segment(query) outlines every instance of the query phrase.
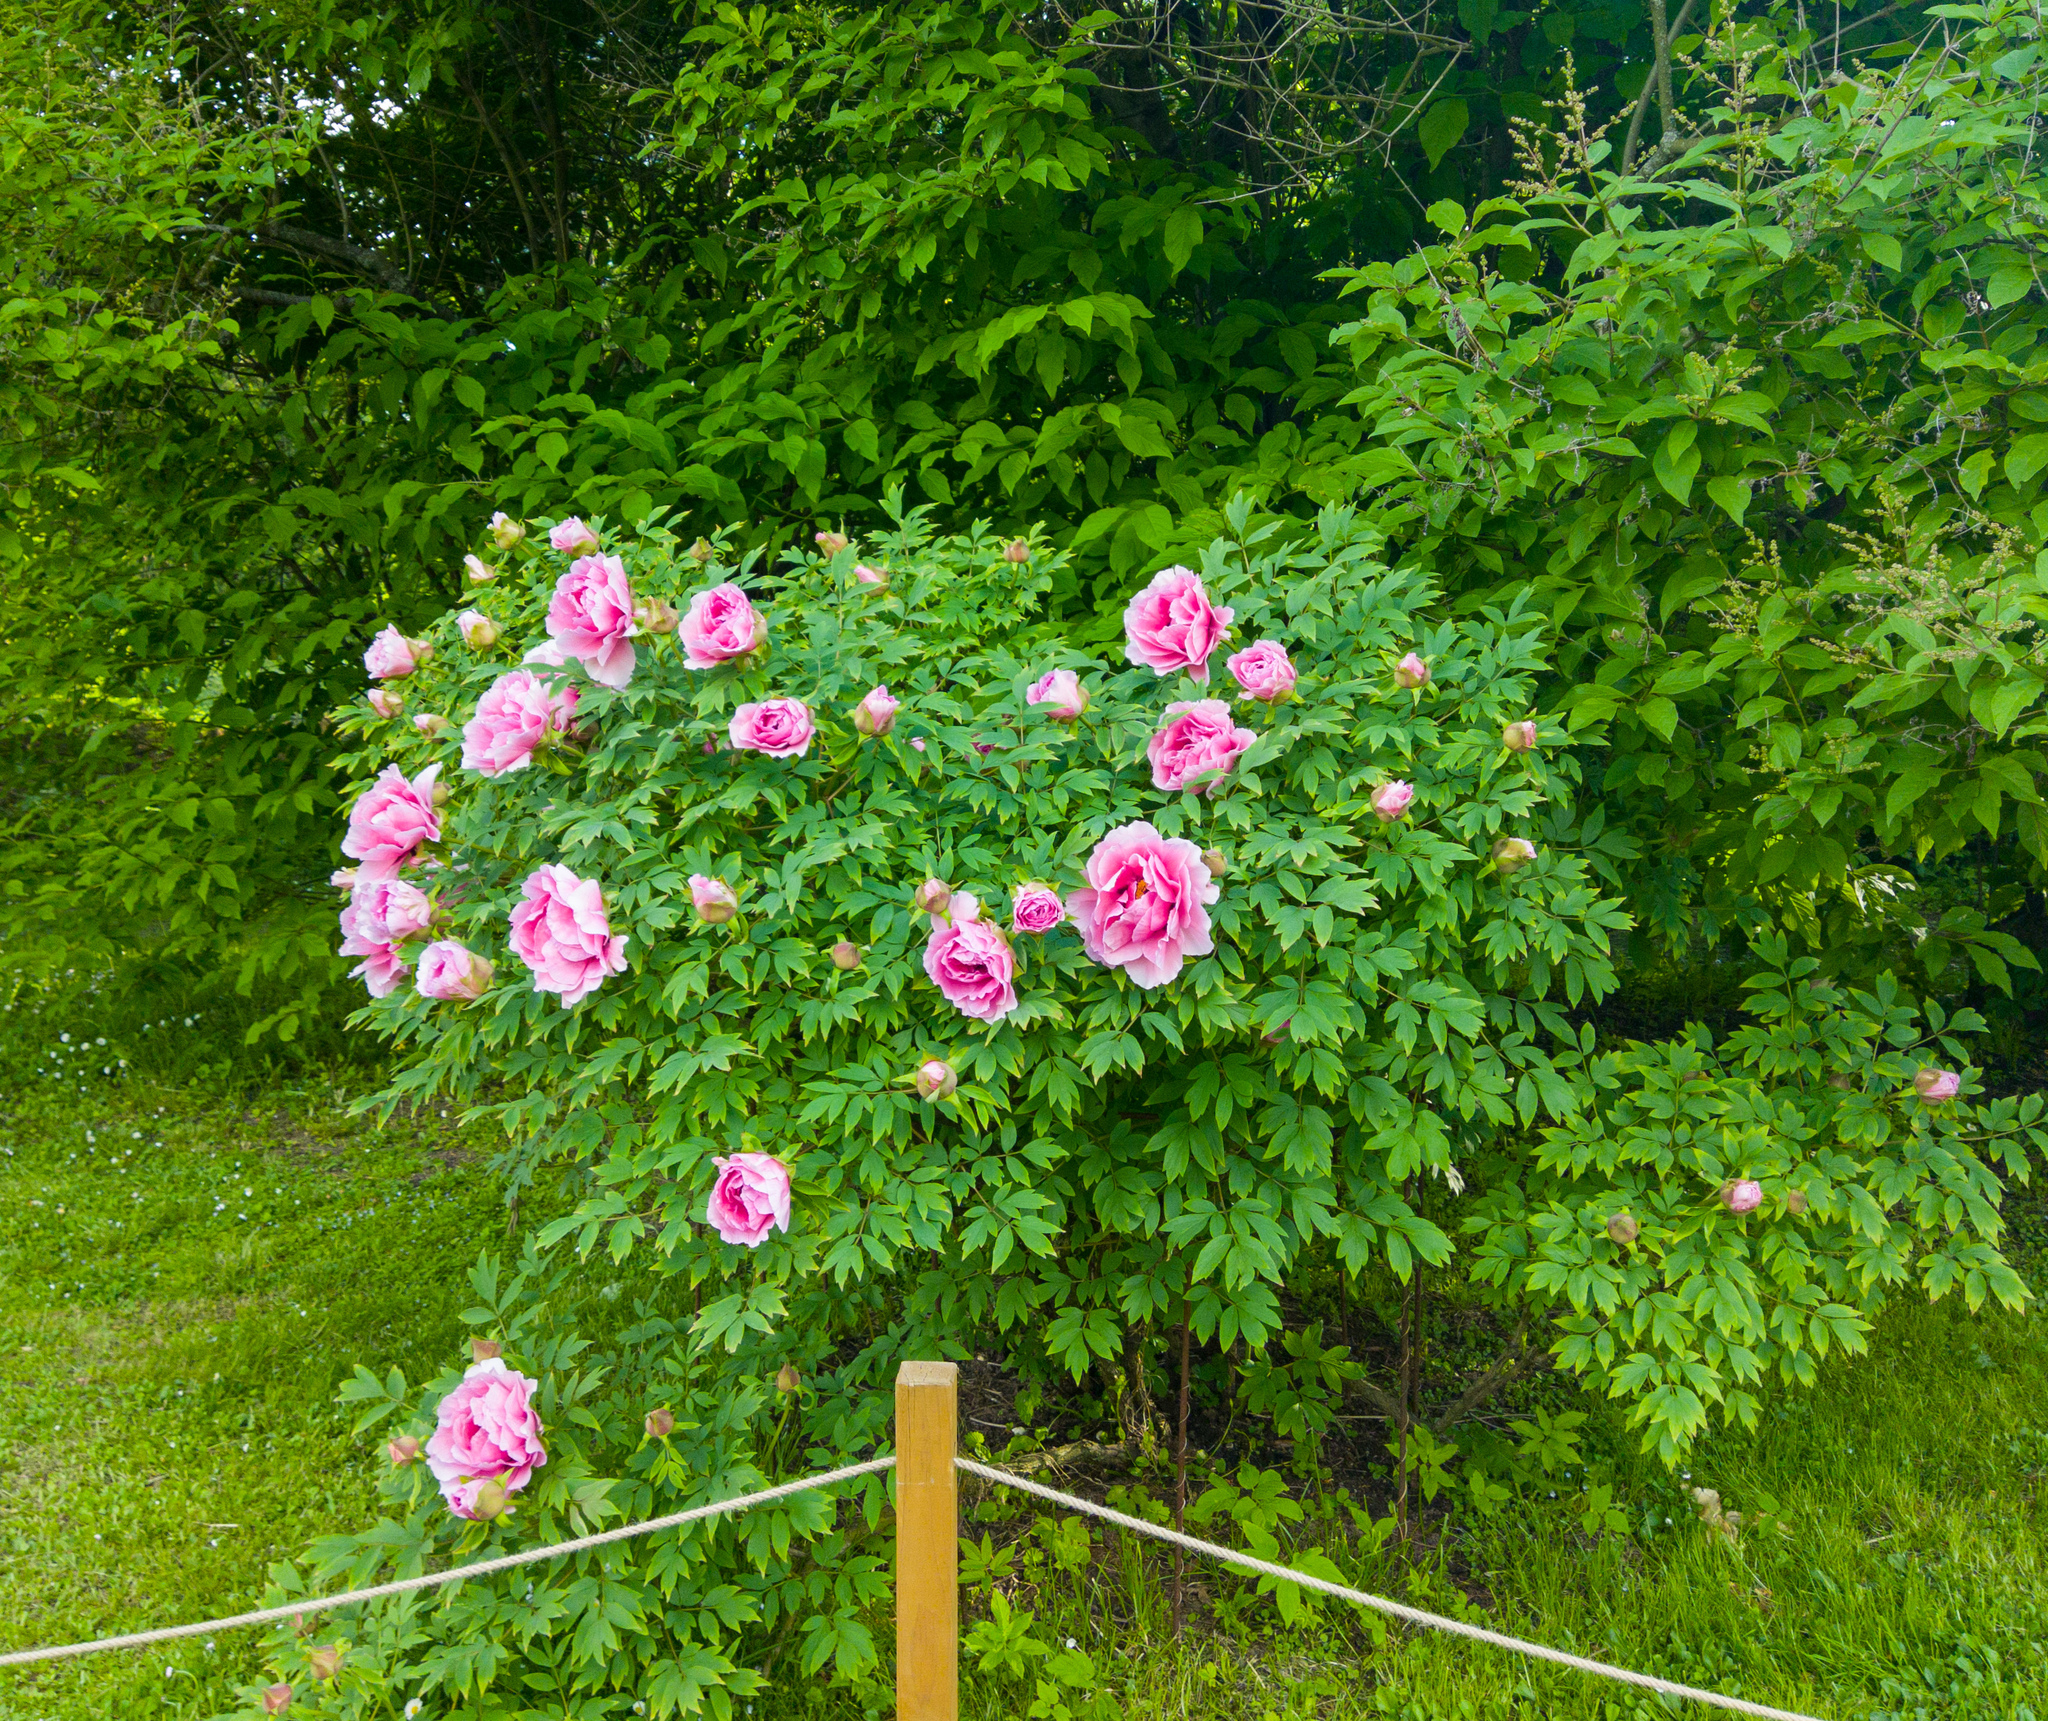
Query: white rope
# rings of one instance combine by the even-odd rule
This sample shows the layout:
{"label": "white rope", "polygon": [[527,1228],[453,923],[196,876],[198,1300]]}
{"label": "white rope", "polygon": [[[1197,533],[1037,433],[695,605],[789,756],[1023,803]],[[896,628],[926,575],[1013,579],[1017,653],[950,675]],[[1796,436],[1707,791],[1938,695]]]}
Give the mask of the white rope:
{"label": "white rope", "polygon": [[1492,1646],[1661,1693],[1773,1721],[1816,1721],[1813,1717],[1675,1683],[1496,1632],[1344,1586],[1140,1519],[989,1466],[956,1458],[959,1470],[1226,1563],[1388,1614],[1414,1624],[1460,1635]]}
{"label": "white rope", "polygon": [[748,1495],[702,1505],[634,1525],[623,1526],[544,1547],[516,1552],[446,1571],[397,1580],[343,1594],[306,1600],[200,1623],[157,1629],[68,1645],[0,1654],[0,1666],[22,1665],[211,1634],[454,1583],[727,1514],[895,1467],[895,1457],[884,1457],[785,1483]]}

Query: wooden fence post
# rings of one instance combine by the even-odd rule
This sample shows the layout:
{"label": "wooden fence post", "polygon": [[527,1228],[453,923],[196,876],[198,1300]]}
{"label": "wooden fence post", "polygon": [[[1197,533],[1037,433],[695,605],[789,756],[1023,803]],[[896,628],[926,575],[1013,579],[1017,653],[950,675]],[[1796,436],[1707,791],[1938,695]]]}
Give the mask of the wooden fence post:
{"label": "wooden fence post", "polygon": [[957,1368],[953,1363],[909,1361],[900,1365],[896,1382],[897,1514],[897,1721],[958,1721],[957,1485]]}

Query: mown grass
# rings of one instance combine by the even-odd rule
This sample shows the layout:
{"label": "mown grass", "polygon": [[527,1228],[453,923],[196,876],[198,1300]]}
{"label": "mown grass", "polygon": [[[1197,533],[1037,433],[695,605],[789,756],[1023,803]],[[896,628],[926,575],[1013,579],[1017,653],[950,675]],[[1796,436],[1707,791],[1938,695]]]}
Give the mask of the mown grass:
{"label": "mown grass", "polygon": [[[365,1072],[317,1063],[253,1069],[200,1014],[164,1015],[161,1000],[105,995],[40,1014],[24,1003],[0,1027],[0,1644],[12,1648],[220,1615],[252,1604],[270,1562],[298,1556],[312,1536],[370,1520],[377,1444],[349,1436],[334,1393],[354,1363],[426,1374],[461,1344],[466,1267],[506,1226],[474,1143],[439,1114],[375,1132],[345,1114]],[[1903,1305],[1888,1317],[1872,1356],[1834,1365],[1817,1392],[1772,1394],[1759,1432],[1714,1434],[1677,1476],[1638,1456],[1615,1411],[1588,1403],[1584,1461],[1486,1515],[1466,1506],[1432,1521],[1425,1555],[1364,1554],[1332,1532],[1322,1544],[1364,1586],[1563,1647],[1839,1721],[2041,1721],[2048,1716],[2048,1319]],[[1256,1721],[1666,1715],[1668,1706],[1472,1645],[1378,1627],[1333,1604],[1292,1625],[1237,1579],[1191,1567],[1189,1630],[1174,1641],[1163,1558],[1112,1533],[1083,1539],[999,1496],[974,1506],[967,1529],[1012,1549],[1000,1578],[968,1584],[969,1621],[986,1618],[999,1589],[1027,1644],[986,1668],[964,1653],[966,1716],[1054,1721]],[[255,1634],[0,1674],[0,1721],[213,1716],[260,1670]],[[888,1714],[886,1673],[858,1692],[792,1682],[757,1704],[757,1721]],[[1689,1488],[1710,1485],[1749,1520],[1734,1545],[1700,1524]],[[2012,1209],[2034,1277],[2048,1258],[2037,1199],[2024,1195]],[[1589,1533],[1582,1520],[1588,1485],[1611,1488],[1629,1528]],[[1079,1685],[1062,1685],[1055,1659],[1070,1641],[1093,1665]]]}

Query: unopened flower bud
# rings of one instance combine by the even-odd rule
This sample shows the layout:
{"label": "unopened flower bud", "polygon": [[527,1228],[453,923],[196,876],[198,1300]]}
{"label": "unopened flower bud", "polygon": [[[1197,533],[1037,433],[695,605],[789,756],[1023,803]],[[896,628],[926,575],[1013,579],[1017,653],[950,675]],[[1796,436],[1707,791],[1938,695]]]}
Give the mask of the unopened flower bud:
{"label": "unopened flower bud", "polygon": [[646,1434],[649,1438],[662,1439],[671,1434],[675,1426],[675,1418],[672,1410],[666,1407],[659,1407],[646,1414],[644,1425]]}
{"label": "unopened flower bud", "polygon": [[495,545],[501,550],[510,550],[520,543],[526,534],[523,522],[511,519],[501,511],[493,514],[488,529]]}
{"label": "unopened flower bud", "polygon": [[1212,877],[1221,878],[1227,873],[1228,865],[1227,860],[1219,849],[1212,847],[1202,851],[1202,861]]}
{"label": "unopened flower bud", "polygon": [[674,633],[679,621],[679,613],[674,605],[665,599],[648,596],[637,601],[634,612],[634,626],[643,634],[664,636]]}
{"label": "unopened flower bud", "polygon": [[1015,539],[1005,545],[1002,554],[1004,562],[1012,564],[1022,564],[1030,559],[1031,551],[1029,543],[1023,539]]}
{"label": "unopened flower bud", "polygon": [[456,621],[464,642],[474,651],[487,651],[502,637],[502,631],[496,622],[484,613],[474,609],[462,611]]}
{"label": "unopened flower bud", "polygon": [[1787,1192],[1785,1196],[1786,1211],[1795,1216],[1805,1213],[1809,1206],[1809,1198],[1803,1190],[1794,1189]]}
{"label": "unopened flower bud", "polygon": [[334,871],[330,876],[330,884],[335,888],[346,891],[353,889],[358,877],[357,868],[345,868]]}
{"label": "unopened flower bud", "polygon": [[828,558],[847,548],[850,541],[843,533],[829,529],[820,531],[815,534],[815,540],[821,553]]}
{"label": "unopened flower bud", "polygon": [[1394,678],[1397,684],[1404,689],[1415,690],[1427,685],[1431,679],[1431,672],[1427,662],[1412,650],[1401,658],[1394,668]]}
{"label": "unopened flower bud", "polygon": [[408,1435],[395,1438],[388,1443],[387,1452],[392,1466],[400,1468],[406,1467],[418,1460],[423,1449],[421,1439]]}
{"label": "unopened flower bud", "polygon": [[1497,873],[1506,876],[1518,871],[1536,858],[1537,852],[1533,844],[1523,838],[1511,837],[1497,840],[1492,847],[1492,863]]}
{"label": "unopened flower bud", "polygon": [[1732,1214],[1745,1214],[1753,1211],[1761,1205],[1764,1196],[1760,1183],[1753,1180],[1744,1179],[1730,1182],[1722,1189],[1721,1198],[1723,1203]]}
{"label": "unopened flower bud", "polygon": [[309,1636],[314,1627],[314,1619],[302,1612],[294,1612],[291,1621],[291,1628],[295,1637],[302,1638]]}
{"label": "unopened flower bud", "polygon": [[511,1493],[500,1479],[492,1478],[482,1483],[477,1490],[471,1505],[475,1518],[481,1521],[492,1521],[509,1515],[511,1510]]}
{"label": "unopened flower bud", "polygon": [[957,1072],[945,1060],[931,1059],[921,1063],[915,1074],[915,1088],[920,1097],[928,1101],[944,1099],[954,1093],[958,1084]]}
{"label": "unopened flower bud", "polygon": [[857,583],[877,587],[885,587],[889,582],[889,576],[886,570],[879,569],[858,562],[854,568],[854,576]]}
{"label": "unopened flower bud", "polygon": [[469,583],[476,585],[488,584],[496,578],[497,569],[472,553],[464,557],[464,569]]}
{"label": "unopened flower bud", "polygon": [[949,905],[952,894],[948,885],[936,878],[928,878],[915,892],[912,901],[914,909],[929,914],[943,914]]}
{"label": "unopened flower bud", "polygon": [[700,536],[691,546],[686,553],[691,559],[701,564],[708,563],[712,558],[714,553],[712,545],[705,539]]}
{"label": "unopened flower bud", "polygon": [[345,1652],[340,1644],[332,1644],[314,1648],[308,1653],[309,1668],[315,1678],[323,1681],[332,1680],[340,1672]]}
{"label": "unopened flower bud", "polygon": [[387,720],[394,719],[402,714],[405,702],[403,693],[395,688],[379,687],[370,690],[366,696],[368,703],[376,714]]}
{"label": "unopened flower bud", "polygon": [[451,721],[444,714],[422,713],[414,716],[412,720],[415,727],[428,740],[440,740],[452,730]]}
{"label": "unopened flower bud", "polygon": [[1533,720],[1523,720],[1509,723],[1504,728],[1502,738],[1504,746],[1511,751],[1525,754],[1537,748],[1538,726]]}
{"label": "unopened flower bud", "polygon": [[790,1363],[784,1363],[778,1371],[775,1382],[777,1391],[786,1396],[796,1394],[801,1389],[801,1376]]}
{"label": "unopened flower bud", "polygon": [[1913,1081],[1915,1092],[1924,1100],[1932,1104],[1944,1103],[1956,1097],[1960,1090],[1961,1080],[1957,1073],[1941,1069],[1925,1068],[1917,1072]]}
{"label": "unopened flower bud", "polygon": [[285,1683],[277,1683],[264,1688],[261,1699],[262,1712],[267,1716],[275,1716],[285,1714],[290,1707],[293,1696],[293,1687]]}
{"label": "unopened flower bud", "polygon": [[859,966],[861,958],[859,948],[850,942],[842,940],[833,945],[830,953],[833,964],[842,971],[849,971]]}
{"label": "unopened flower bud", "polygon": [[862,736],[873,738],[888,734],[893,727],[901,702],[891,695],[886,685],[878,685],[867,693],[856,705],[853,716],[854,727]]}
{"label": "unopened flower bud", "polygon": [[446,807],[452,798],[452,793],[447,785],[437,780],[433,788],[431,799],[433,805],[437,810]]}
{"label": "unopened flower bud", "polygon": [[502,1343],[497,1340],[473,1337],[469,1343],[473,1362],[480,1362],[502,1357]]}
{"label": "unopened flower bud", "polygon": [[1382,822],[1392,823],[1404,817],[1414,798],[1414,785],[1399,779],[1378,785],[1368,798],[1376,815]]}
{"label": "unopened flower bud", "polygon": [[693,905],[700,920],[707,924],[718,925],[729,923],[738,912],[737,897],[731,886],[721,879],[704,875],[691,875],[690,886]]}
{"label": "unopened flower bud", "polygon": [[1639,1235],[1639,1226],[1637,1221],[1628,1213],[1618,1213],[1609,1217],[1605,1223],[1605,1234],[1617,1244],[1626,1245],[1633,1244]]}

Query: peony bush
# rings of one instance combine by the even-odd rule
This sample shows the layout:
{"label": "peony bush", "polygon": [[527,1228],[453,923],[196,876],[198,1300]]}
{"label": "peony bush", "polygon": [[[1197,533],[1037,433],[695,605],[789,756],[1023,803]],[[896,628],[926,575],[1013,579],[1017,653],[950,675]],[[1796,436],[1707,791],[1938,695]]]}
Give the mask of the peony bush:
{"label": "peony bush", "polygon": [[[370,696],[337,720],[362,786],[343,838],[341,933],[370,997],[362,1018],[404,1055],[388,1099],[455,1101],[503,1123],[513,1186],[562,1174],[573,1208],[530,1244],[508,1288],[487,1263],[473,1320],[499,1334],[504,1356],[425,1387],[361,1375],[352,1395],[427,1455],[445,1500],[394,1461],[392,1525],[321,1550],[327,1575],[351,1575],[724,1494],[884,1442],[895,1361],[994,1345],[1029,1364],[1119,1378],[1127,1425],[1148,1437],[1148,1381],[1177,1329],[1255,1358],[1282,1330],[1283,1292],[1298,1274],[1432,1274],[1540,1341],[1674,1459],[1716,1413],[1751,1419],[1763,1379],[1808,1380],[1829,1349],[1860,1347],[1887,1295],[2025,1298],[1998,1246],[2000,1185],[2042,1141],[2038,1104],[1982,1096],[1955,1021],[1891,983],[1848,990],[1771,946],[1749,1027],[1651,1045],[1602,1044],[1589,1012],[1613,987],[1634,859],[1584,789],[1599,760],[1533,699],[1548,666],[1545,621],[1527,606],[1451,611],[1422,568],[1386,565],[1379,535],[1341,508],[1288,537],[1236,504],[1197,568],[1162,569],[1130,601],[1118,650],[1081,650],[1041,610],[1060,558],[1032,542],[935,536],[892,505],[893,532],[765,565],[647,523],[493,521],[466,608],[416,641],[372,646]],[[443,1624],[365,1627],[362,1690],[462,1692],[542,1675],[489,1644],[546,1621],[560,1687],[719,1712],[776,1653],[855,1679],[875,1658],[862,1611],[878,1595],[880,1485],[851,1519],[818,1500],[466,1589]],[[579,1264],[642,1276],[635,1324],[587,1357],[574,1309]],[[1424,1416],[1403,1385],[1362,1383],[1401,1431]],[[410,720],[372,699],[401,674]]]}

